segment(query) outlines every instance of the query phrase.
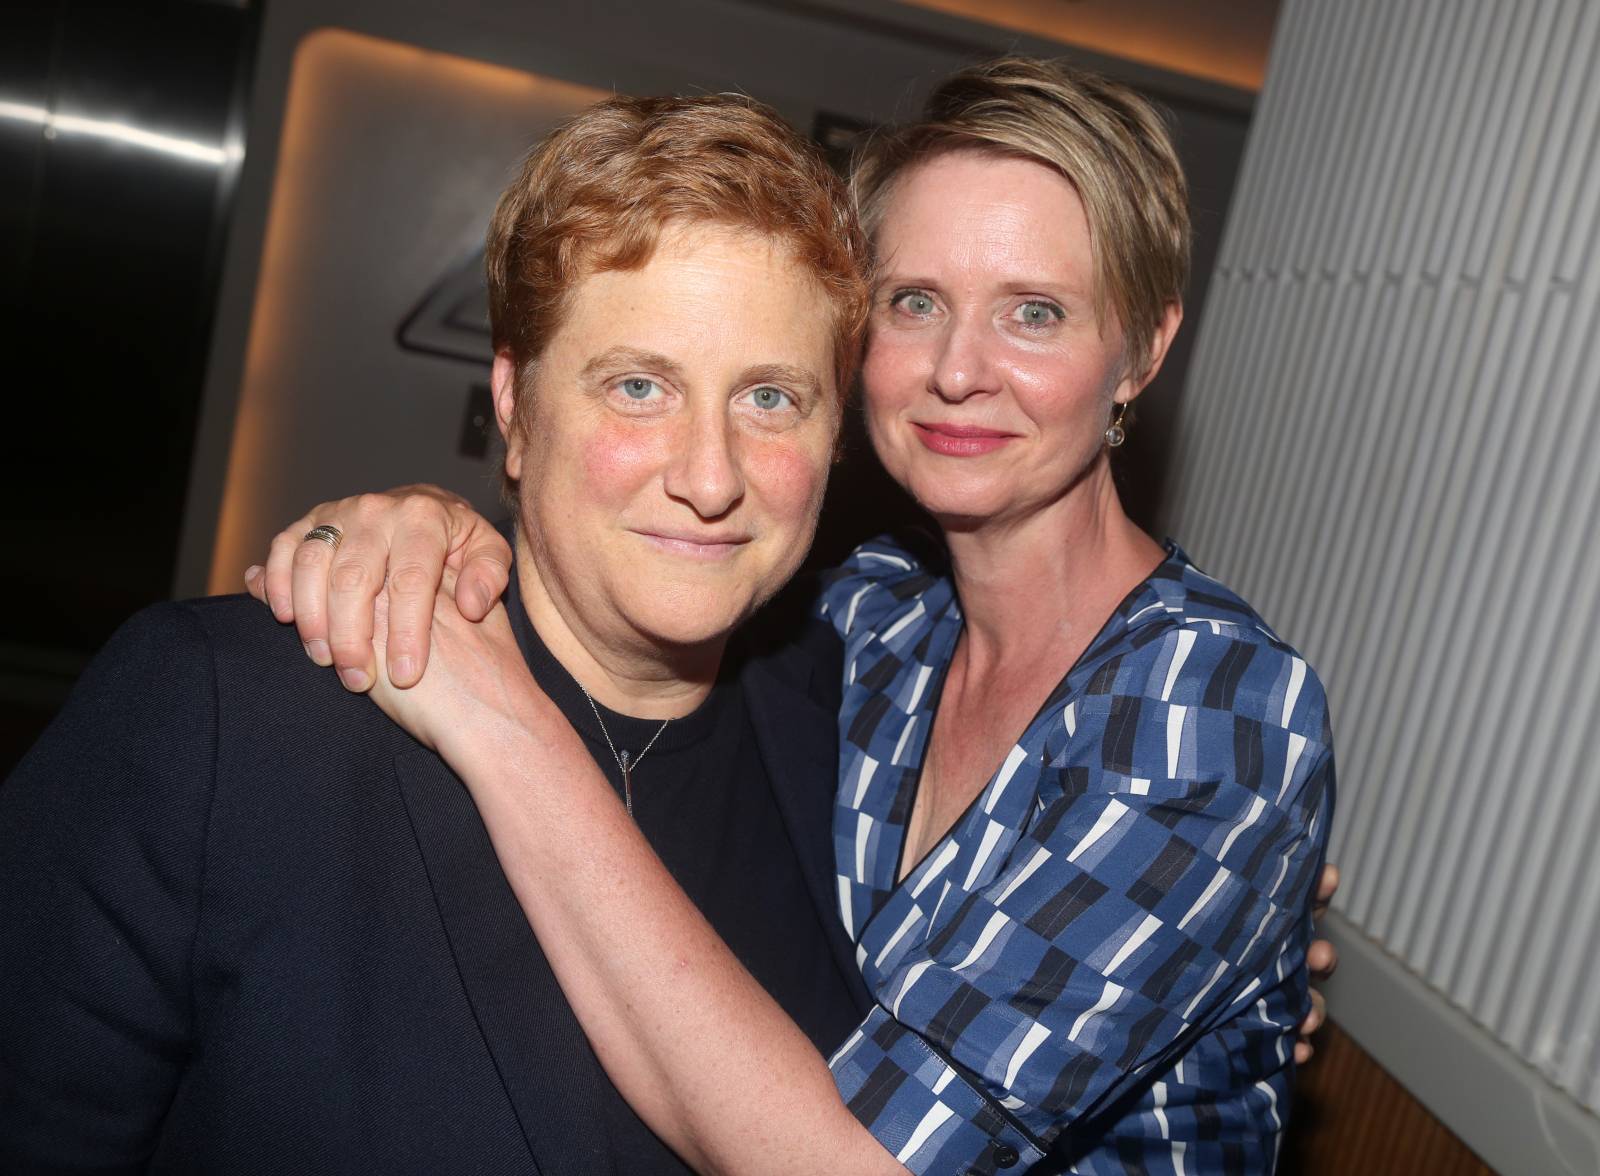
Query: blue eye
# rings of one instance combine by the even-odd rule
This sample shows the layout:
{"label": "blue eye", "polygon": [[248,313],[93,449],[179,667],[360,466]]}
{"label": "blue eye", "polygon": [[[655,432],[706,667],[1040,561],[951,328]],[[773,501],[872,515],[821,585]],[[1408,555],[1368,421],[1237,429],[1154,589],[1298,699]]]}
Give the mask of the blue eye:
{"label": "blue eye", "polygon": [[619,386],[624,395],[633,400],[642,401],[650,398],[652,394],[660,390],[658,385],[653,381],[643,377],[628,377],[620,382]]}
{"label": "blue eye", "polygon": [[925,316],[933,313],[936,308],[933,298],[925,292],[918,290],[907,290],[896,293],[891,299],[891,305],[915,316]]}
{"label": "blue eye", "polygon": [[1063,319],[1065,315],[1061,308],[1053,303],[1041,300],[1030,300],[1019,305],[1014,316],[1023,324],[1030,327],[1046,326]]}
{"label": "blue eye", "polygon": [[776,411],[794,403],[792,397],[781,389],[771,386],[761,386],[749,392],[749,399],[756,407],[765,411]]}

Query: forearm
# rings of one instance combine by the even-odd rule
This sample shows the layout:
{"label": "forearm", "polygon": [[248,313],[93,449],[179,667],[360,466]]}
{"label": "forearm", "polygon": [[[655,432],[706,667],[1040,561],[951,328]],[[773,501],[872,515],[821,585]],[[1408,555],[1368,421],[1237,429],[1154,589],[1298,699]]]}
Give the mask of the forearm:
{"label": "forearm", "polygon": [[645,1122],[699,1171],[899,1172],[903,1171],[844,1108],[824,1061],[790,1019],[747,973],[662,866],[568,727],[535,702],[471,739],[471,748],[450,759],[472,790],[503,867],[571,1004],[612,1080]]}

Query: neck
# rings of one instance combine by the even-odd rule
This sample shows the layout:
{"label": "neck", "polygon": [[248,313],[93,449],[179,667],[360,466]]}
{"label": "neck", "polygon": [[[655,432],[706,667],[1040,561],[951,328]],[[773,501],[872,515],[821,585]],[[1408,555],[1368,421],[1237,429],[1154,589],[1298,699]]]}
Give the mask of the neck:
{"label": "neck", "polygon": [[523,605],[536,632],[554,657],[597,702],[611,710],[640,719],[671,719],[691,713],[705,700],[715,682],[727,638],[691,647],[664,645],[630,629],[606,609],[587,609],[561,590],[558,580],[541,573],[538,557],[520,526],[516,535],[516,572]]}
{"label": "neck", "polygon": [[1115,607],[1161,561],[1163,549],[1126,517],[1115,491],[1108,462],[1103,459],[1060,499],[1021,518],[989,520],[972,528],[955,523],[944,528],[963,616],[965,654],[973,668],[1022,666],[1041,661],[1057,662],[1062,648],[1080,653]]}

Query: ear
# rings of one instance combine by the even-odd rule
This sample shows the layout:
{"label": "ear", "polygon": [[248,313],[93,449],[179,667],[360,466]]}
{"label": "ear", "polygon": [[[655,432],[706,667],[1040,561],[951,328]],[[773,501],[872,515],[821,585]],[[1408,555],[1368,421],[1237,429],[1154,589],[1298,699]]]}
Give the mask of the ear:
{"label": "ear", "polygon": [[1118,403],[1127,403],[1136,398],[1157,375],[1182,322],[1183,312],[1181,302],[1171,302],[1166,305],[1151,341],[1149,354],[1143,371],[1139,373],[1128,372],[1114,394],[1114,400]]}
{"label": "ear", "polygon": [[515,443],[515,417],[518,394],[517,366],[510,352],[502,348],[494,356],[491,378],[491,389],[497,423],[506,446],[505,469],[508,476],[513,479],[521,478],[522,447]]}

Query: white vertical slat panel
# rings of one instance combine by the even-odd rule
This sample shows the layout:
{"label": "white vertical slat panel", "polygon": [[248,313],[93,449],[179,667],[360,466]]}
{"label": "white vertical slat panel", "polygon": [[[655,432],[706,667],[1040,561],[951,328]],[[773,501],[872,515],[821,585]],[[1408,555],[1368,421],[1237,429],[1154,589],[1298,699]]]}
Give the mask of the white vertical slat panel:
{"label": "white vertical slat panel", "polygon": [[[1547,304],[1533,304],[1533,322],[1525,317],[1507,324],[1514,333],[1508,359],[1478,394],[1496,398],[1502,407],[1492,433],[1500,437],[1498,461],[1486,460],[1481,480],[1489,500],[1469,503],[1468,519],[1479,519],[1475,546],[1514,567],[1547,567],[1546,561],[1524,559],[1527,541],[1537,533],[1525,517],[1525,496],[1495,493],[1497,486],[1532,466],[1527,450],[1537,426],[1517,395],[1506,395],[1503,389],[1520,387],[1526,377],[1539,386],[1547,381],[1557,331],[1541,331],[1538,317],[1555,309]],[[1515,790],[1499,783],[1475,815],[1434,811],[1421,841],[1439,846],[1444,860],[1482,862],[1481,886],[1497,894],[1505,883],[1493,871],[1511,867],[1506,855],[1492,852],[1497,841],[1522,842],[1522,830],[1503,824],[1505,809],[1514,824],[1531,813],[1531,806],[1515,802]],[[1456,642],[1441,676],[1451,681],[1464,707],[1463,722],[1472,730],[1492,733],[1502,752],[1527,731],[1528,717],[1522,708],[1535,695],[1507,696],[1515,679],[1478,658],[1471,642]],[[1484,960],[1475,960],[1452,976],[1451,960],[1440,952],[1441,942],[1461,947],[1470,943],[1459,927],[1446,931],[1443,916],[1459,917],[1460,907],[1447,912],[1436,894],[1407,893],[1398,917],[1400,937],[1422,958],[1434,960],[1433,973],[1469,992],[1474,978],[1484,977]],[[1477,576],[1464,585],[1460,608],[1513,644],[1529,619],[1538,627],[1537,613],[1524,609],[1522,593],[1533,587],[1513,576]],[[1487,761],[1479,749],[1449,739],[1449,730],[1435,727],[1417,758],[1419,763],[1438,763],[1441,773],[1459,778]],[[1420,938],[1413,940],[1416,917],[1427,900]],[[1536,363],[1531,354],[1535,339],[1542,353]],[[1523,648],[1524,655],[1539,660],[1535,650]],[[1488,946],[1482,936],[1470,945]]]}
{"label": "white vertical slat panel", "polygon": [[1561,1090],[1600,1112],[1600,869],[1592,863],[1600,833],[1600,326],[1600,5],[1589,0],[1287,0],[1217,268],[1179,425],[1168,524],[1203,565],[1243,591],[1319,666],[1333,696],[1341,780],[1333,853],[1348,871],[1340,908],[1371,937]]}
{"label": "white vertical slat panel", "polygon": [[[1415,85],[1406,91],[1404,103],[1393,108],[1418,112],[1418,117],[1406,120],[1406,133],[1381,137],[1397,149],[1385,157],[1387,176],[1393,177],[1394,189],[1386,204],[1402,210],[1400,215],[1359,219],[1365,242],[1354,263],[1363,272],[1369,272],[1399,256],[1394,241],[1414,241],[1426,229],[1440,223],[1440,206],[1451,189],[1439,181],[1442,171],[1438,161],[1454,157],[1452,136],[1459,135],[1462,120],[1449,117],[1457,107],[1448,101],[1428,100],[1429,95],[1441,95],[1462,84],[1459,76],[1451,71],[1450,64],[1484,42],[1489,9],[1482,3],[1467,4],[1452,15],[1447,8],[1435,3],[1428,5],[1427,20],[1420,26],[1409,26],[1393,47],[1398,62],[1405,63],[1405,52],[1417,52],[1417,58],[1396,72]],[[1437,30],[1418,51],[1418,27]],[[1398,7],[1414,12],[1419,6],[1404,4]],[[1459,101],[1472,101],[1476,94],[1463,95]]]}

